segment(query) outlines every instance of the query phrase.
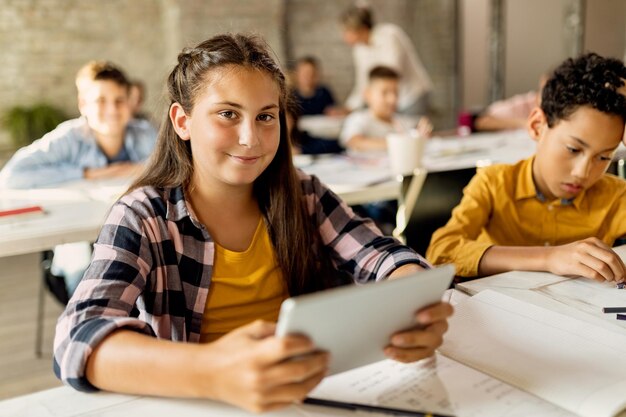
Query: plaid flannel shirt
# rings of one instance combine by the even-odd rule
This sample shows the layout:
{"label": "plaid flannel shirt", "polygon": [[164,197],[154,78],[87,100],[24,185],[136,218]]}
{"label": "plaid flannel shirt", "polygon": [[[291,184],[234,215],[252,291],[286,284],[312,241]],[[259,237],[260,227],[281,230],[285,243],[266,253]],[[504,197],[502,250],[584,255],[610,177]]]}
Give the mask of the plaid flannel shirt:
{"label": "plaid flannel shirt", "polygon": [[[167,189],[143,187],[123,196],[112,208],[96,242],[91,263],[69,304],[57,323],[54,345],[54,370],[57,377],[78,390],[89,391],[97,390],[85,377],[86,362],[93,349],[106,337],[117,329],[126,328],[158,338],[183,342],[199,342],[202,318],[211,282],[215,249],[214,243],[207,231],[189,211],[182,187]],[[393,238],[383,236],[370,220],[357,217],[351,209],[314,177],[299,173],[308,211],[316,222],[324,244],[328,248],[335,266],[350,275],[357,284],[383,279],[399,266],[409,263],[417,263],[426,268],[430,267],[426,260]]]}

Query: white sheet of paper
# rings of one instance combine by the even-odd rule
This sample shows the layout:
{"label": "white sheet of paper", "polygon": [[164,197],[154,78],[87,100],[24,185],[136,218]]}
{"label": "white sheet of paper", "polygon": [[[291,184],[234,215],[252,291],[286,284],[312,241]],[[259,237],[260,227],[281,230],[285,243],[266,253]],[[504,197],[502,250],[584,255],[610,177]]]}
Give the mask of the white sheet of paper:
{"label": "white sheet of paper", "polygon": [[626,334],[612,331],[530,304],[490,290],[486,290],[458,305],[444,343],[440,350],[443,354],[573,412],[588,417],[613,416],[626,407],[626,363],[623,359],[626,355]]}
{"label": "white sheet of paper", "polygon": [[387,406],[396,408],[456,415],[460,417],[526,417],[531,416],[554,417],[573,417],[573,414],[534,396],[443,356],[438,355],[434,358],[427,359],[413,364],[403,364],[389,360],[380,362],[326,378],[309,396],[313,397],[348,402]]}

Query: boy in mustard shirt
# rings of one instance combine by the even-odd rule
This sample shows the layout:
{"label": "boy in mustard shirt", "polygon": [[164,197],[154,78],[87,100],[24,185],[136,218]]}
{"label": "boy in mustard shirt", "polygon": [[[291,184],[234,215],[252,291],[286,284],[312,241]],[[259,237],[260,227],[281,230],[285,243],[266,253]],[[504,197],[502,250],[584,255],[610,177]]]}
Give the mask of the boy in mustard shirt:
{"label": "boy in mustard shirt", "polygon": [[480,170],[465,189],[462,201],[453,211],[449,222],[433,234],[427,257],[433,264],[454,263],[460,277],[477,277],[513,270],[546,271],[561,275],[586,277],[598,280],[622,282],[626,279],[626,266],[611,248],[616,239],[626,236],[626,182],[605,172],[623,136],[626,119],[626,98],[618,91],[624,87],[626,68],[622,62],[591,53],[564,62],[554,71],[543,89],[541,107],[534,108],[527,122],[528,133],[538,143],[535,155],[514,165],[495,165]]}

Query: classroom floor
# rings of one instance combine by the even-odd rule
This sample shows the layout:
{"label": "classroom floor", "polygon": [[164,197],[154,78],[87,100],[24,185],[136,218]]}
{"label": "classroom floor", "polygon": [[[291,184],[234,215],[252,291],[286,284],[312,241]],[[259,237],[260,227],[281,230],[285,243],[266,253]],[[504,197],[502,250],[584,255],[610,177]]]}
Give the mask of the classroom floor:
{"label": "classroom floor", "polygon": [[46,293],[42,358],[36,358],[35,353],[36,316],[39,286],[40,285],[38,264],[32,262],[32,256],[17,256],[0,259],[0,400],[62,385],[52,372],[52,348],[56,319],[64,308]]}

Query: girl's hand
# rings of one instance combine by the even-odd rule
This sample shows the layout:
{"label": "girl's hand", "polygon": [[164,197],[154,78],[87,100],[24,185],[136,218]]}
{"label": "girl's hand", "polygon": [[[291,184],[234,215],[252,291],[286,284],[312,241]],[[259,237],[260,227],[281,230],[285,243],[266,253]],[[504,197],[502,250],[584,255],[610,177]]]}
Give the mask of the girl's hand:
{"label": "girl's hand", "polygon": [[443,341],[443,334],[447,331],[448,327],[447,318],[451,316],[453,312],[452,306],[447,303],[441,302],[419,311],[416,315],[417,328],[396,333],[390,338],[390,345],[385,348],[384,352],[387,357],[405,363],[417,361],[430,356],[434,354],[435,349],[441,345]]}
{"label": "girl's hand", "polygon": [[318,351],[311,341],[303,336],[274,337],[275,324],[258,320],[231,332],[209,345],[204,345],[197,364],[198,372],[202,373],[204,363],[210,368],[210,375],[199,375],[198,379],[210,398],[226,402],[256,413],[285,407],[295,402],[299,402],[324,378],[329,362],[328,353]]}

